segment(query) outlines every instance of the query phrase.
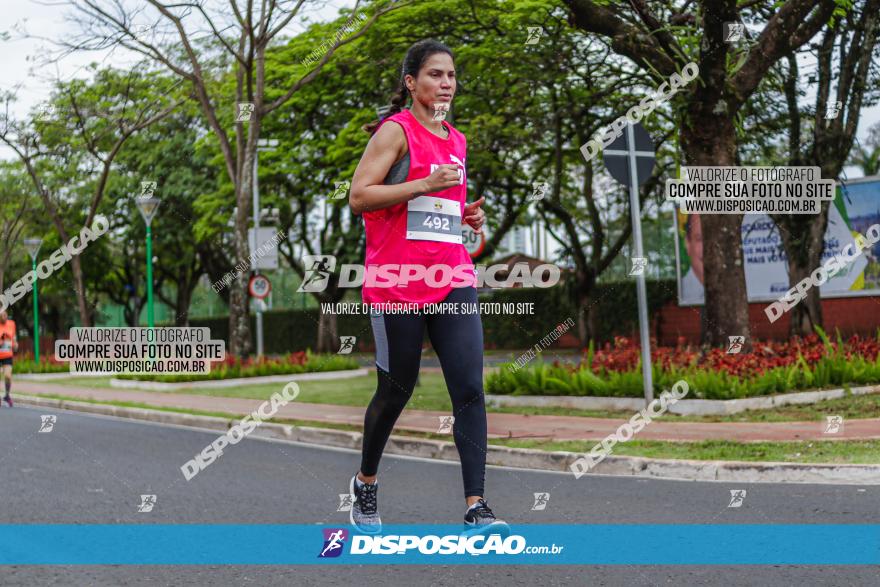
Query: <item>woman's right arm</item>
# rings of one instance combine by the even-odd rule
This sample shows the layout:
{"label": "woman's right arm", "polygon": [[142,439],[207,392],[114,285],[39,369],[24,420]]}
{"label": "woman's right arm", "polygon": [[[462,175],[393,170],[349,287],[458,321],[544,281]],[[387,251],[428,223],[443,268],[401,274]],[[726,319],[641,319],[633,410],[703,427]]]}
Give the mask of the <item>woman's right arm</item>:
{"label": "woman's right arm", "polygon": [[383,124],[370,140],[360,161],[352,179],[349,203],[352,214],[359,215],[364,212],[386,208],[412,199],[423,194],[442,190],[458,184],[459,179],[455,164],[441,165],[428,177],[398,184],[384,185],[384,180],[406,143],[404,132],[399,124]]}

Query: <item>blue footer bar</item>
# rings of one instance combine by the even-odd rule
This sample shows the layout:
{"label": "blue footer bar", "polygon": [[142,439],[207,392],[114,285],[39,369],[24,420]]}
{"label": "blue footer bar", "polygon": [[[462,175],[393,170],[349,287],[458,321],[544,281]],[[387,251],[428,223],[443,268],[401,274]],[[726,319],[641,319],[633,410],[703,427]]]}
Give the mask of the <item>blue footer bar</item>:
{"label": "blue footer bar", "polygon": [[462,535],[461,525],[386,525],[380,535],[363,535],[350,526],[288,525],[190,525],[180,524],[60,525],[0,525],[0,565],[163,565],[444,564],[759,565],[793,564],[832,565],[880,565],[880,525],[723,525],[719,524],[673,525],[512,525],[509,535]]}

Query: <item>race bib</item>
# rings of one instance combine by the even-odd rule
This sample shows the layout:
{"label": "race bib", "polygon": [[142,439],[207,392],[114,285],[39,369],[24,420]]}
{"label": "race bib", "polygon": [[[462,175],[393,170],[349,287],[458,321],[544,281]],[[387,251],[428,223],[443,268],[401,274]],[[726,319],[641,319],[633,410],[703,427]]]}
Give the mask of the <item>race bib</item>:
{"label": "race bib", "polygon": [[448,199],[428,196],[420,196],[408,202],[407,223],[407,233],[406,238],[410,240],[426,240],[462,244],[461,230],[461,215],[460,204],[456,201]]}
{"label": "race bib", "polygon": [[3,340],[0,344],[0,351],[9,351],[12,349],[12,345],[10,341],[8,340]]}

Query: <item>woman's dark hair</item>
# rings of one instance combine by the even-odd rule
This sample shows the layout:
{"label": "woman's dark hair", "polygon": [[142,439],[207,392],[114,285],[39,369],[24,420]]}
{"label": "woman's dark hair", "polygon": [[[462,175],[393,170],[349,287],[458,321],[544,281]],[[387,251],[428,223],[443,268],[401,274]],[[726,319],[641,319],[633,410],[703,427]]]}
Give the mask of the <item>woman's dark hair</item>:
{"label": "woman's dark hair", "polygon": [[373,134],[384,119],[401,111],[406,104],[409,97],[409,92],[405,84],[406,75],[417,77],[418,73],[428,58],[437,53],[447,53],[454,59],[453,51],[441,42],[431,39],[425,39],[414,44],[408,49],[404,58],[397,90],[391,99],[387,112],[381,118],[361,127],[368,133]]}

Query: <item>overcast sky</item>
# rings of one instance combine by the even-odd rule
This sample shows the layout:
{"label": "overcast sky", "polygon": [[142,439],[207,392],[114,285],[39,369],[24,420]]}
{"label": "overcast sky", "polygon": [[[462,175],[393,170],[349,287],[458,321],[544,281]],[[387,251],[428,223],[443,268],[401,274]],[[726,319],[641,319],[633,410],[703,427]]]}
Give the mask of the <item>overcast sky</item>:
{"label": "overcast sky", "polygon": [[[136,61],[136,56],[117,49],[114,53],[79,53],[68,56],[55,65],[35,67],[32,57],[45,54],[48,42],[36,39],[22,39],[20,34],[11,30],[14,24],[21,24],[30,34],[52,39],[58,39],[74,34],[74,26],[64,21],[64,10],[55,2],[28,0],[3,0],[3,18],[7,24],[0,29],[10,32],[12,38],[8,41],[1,42],[3,58],[0,62],[0,78],[4,90],[15,89],[19,101],[13,106],[13,113],[18,117],[23,116],[34,106],[48,97],[52,79],[58,75],[63,79],[69,79],[84,75],[83,68],[93,61],[111,63],[117,66],[123,66]],[[333,19],[337,14],[340,7],[355,5],[353,0],[306,1],[307,10],[303,14],[313,21]],[[870,126],[880,120],[880,105],[862,111],[857,137],[864,142]],[[302,30],[302,19],[295,19],[287,32],[292,35]],[[856,169],[847,168],[847,175],[851,179],[862,175]],[[13,152],[0,146],[0,157],[11,158]],[[138,5],[143,3],[136,0],[122,0]]]}
{"label": "overcast sky", "polygon": [[[5,24],[0,26],[0,31],[7,31],[11,37],[10,41],[1,42],[3,58],[0,62],[0,78],[4,90],[16,89],[19,100],[14,109],[16,115],[22,116],[36,104],[47,98],[54,78],[58,76],[65,80],[84,75],[83,68],[92,62],[107,63],[120,67],[135,62],[143,56],[121,49],[115,50],[112,54],[108,51],[70,54],[54,66],[35,65],[32,57],[58,51],[50,42],[39,38],[25,38],[13,29],[21,27],[31,36],[55,40],[71,36],[77,32],[75,26],[65,20],[64,15],[73,13],[72,9],[60,6],[61,2],[54,0],[3,0],[2,5]],[[303,29],[303,17],[313,21],[329,20],[335,17],[341,7],[354,5],[354,0],[307,0],[301,12],[301,16],[294,19],[285,31],[289,35],[294,35]],[[139,6],[144,2],[137,0],[123,0],[124,4]]]}

